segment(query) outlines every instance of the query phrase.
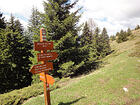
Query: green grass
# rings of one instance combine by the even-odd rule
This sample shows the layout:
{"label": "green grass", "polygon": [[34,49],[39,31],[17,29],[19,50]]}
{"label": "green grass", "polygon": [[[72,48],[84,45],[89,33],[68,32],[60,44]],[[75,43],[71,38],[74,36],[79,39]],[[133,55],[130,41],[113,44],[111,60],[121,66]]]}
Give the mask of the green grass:
{"label": "green grass", "polygon": [[[58,89],[51,92],[51,101],[52,105],[139,105],[140,101],[140,58],[136,57],[129,57],[129,56],[133,51],[134,46],[136,40],[130,40],[130,41],[122,43],[123,44],[116,44],[116,42],[113,46],[116,51],[110,55],[108,56],[103,60],[105,64],[104,67],[103,67],[88,75],[77,78],[71,80],[72,82],[73,83],[70,82],[61,88]],[[42,95],[31,99],[24,104],[25,105],[44,105],[44,96]],[[123,89],[124,87],[128,89],[128,92],[125,92]]]}
{"label": "green grass", "polygon": [[[134,31],[133,33],[135,37],[134,38],[126,42],[119,44],[117,44],[114,40],[111,45],[112,47],[115,51],[111,54],[105,58],[103,60],[103,64],[101,68],[87,75],[71,79],[69,78],[65,78],[59,81],[52,87],[50,88],[54,91],[51,91],[51,101],[52,105],[140,105],[140,57],[136,55],[140,54],[139,46],[140,42],[140,30],[136,32]],[[24,101],[24,105],[45,105],[44,101],[43,90],[43,84],[39,83],[19,90],[15,90],[11,92],[5,94],[1,94],[0,97],[0,105],[18,105],[23,103]],[[125,92],[123,89],[124,87],[128,89],[128,92]]]}

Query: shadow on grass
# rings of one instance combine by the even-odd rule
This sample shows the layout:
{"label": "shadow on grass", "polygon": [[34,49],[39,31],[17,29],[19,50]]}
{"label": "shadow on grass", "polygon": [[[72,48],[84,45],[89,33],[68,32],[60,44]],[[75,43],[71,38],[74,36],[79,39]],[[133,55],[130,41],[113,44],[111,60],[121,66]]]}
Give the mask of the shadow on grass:
{"label": "shadow on grass", "polygon": [[62,102],[61,102],[57,105],[70,105],[75,103],[84,98],[86,97],[82,97],[80,98],[79,98],[73,101],[64,103]]}

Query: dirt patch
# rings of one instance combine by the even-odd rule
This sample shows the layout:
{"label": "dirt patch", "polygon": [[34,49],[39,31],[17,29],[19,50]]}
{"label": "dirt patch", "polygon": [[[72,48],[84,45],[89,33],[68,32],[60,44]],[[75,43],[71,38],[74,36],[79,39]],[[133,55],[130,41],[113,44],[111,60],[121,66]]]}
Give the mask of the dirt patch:
{"label": "dirt patch", "polygon": [[135,78],[131,78],[127,80],[129,80],[129,81],[137,83],[138,82],[140,82],[140,80],[134,79]]}
{"label": "dirt patch", "polygon": [[101,78],[97,81],[99,81],[99,83],[103,84],[107,83],[110,79],[109,78],[103,79]]}
{"label": "dirt patch", "polygon": [[[140,103],[140,96],[139,98],[133,99],[128,99],[126,100],[126,104],[123,105],[133,105],[138,103]],[[140,104],[139,104],[139,105],[140,105]]]}
{"label": "dirt patch", "polygon": [[84,75],[74,78],[70,78],[64,81],[62,81],[58,82],[59,86],[61,87],[65,87],[66,86],[77,82],[83,78],[85,78],[85,76]]}
{"label": "dirt patch", "polygon": [[135,78],[132,78],[128,79],[129,83],[124,86],[124,87],[128,89],[128,90],[134,87],[135,85],[140,83],[140,80],[134,79]]}

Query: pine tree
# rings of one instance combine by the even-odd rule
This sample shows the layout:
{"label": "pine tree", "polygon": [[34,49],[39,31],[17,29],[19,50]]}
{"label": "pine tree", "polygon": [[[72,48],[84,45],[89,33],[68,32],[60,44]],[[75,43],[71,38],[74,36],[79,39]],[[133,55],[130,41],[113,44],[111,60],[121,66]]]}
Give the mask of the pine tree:
{"label": "pine tree", "polygon": [[98,27],[96,27],[95,32],[93,36],[93,38],[90,52],[90,58],[88,58],[92,61],[93,60],[94,61],[98,59],[99,59],[100,53],[99,39],[100,35],[99,36],[100,31]]}
{"label": "pine tree", "polygon": [[15,20],[15,17],[11,14],[10,20],[9,21],[7,25],[7,27],[13,31],[14,32],[20,32],[18,33],[23,34],[23,32],[24,30],[22,25],[18,19]]}
{"label": "pine tree", "polygon": [[[33,7],[32,9],[32,13],[29,20],[28,27],[27,31],[26,32],[30,38],[32,42],[33,45],[33,41],[38,42],[40,41],[40,28],[42,28],[41,25],[40,21],[41,21],[40,17],[40,13],[37,8]],[[37,52],[32,49],[32,51],[31,51],[33,55],[33,57],[31,59],[33,65],[37,64],[38,63],[37,60],[36,56]],[[34,76],[36,76],[35,74]]]}
{"label": "pine tree", "polygon": [[[0,88],[1,92],[7,92],[14,89],[17,89],[30,85],[32,80],[31,78],[32,74],[29,72],[29,68],[30,68],[29,64],[31,64],[29,57],[33,55],[31,53],[30,51],[32,48],[31,44],[27,36],[25,36],[21,33],[23,33],[22,29],[23,30],[20,22],[15,20],[13,16],[12,16],[10,20],[11,20],[8,24],[6,29],[1,31],[0,34],[0,55],[0,75],[1,79],[0,82],[2,83],[2,87]],[[15,24],[16,23],[18,24]]]}
{"label": "pine tree", "polygon": [[116,41],[119,43],[123,42],[128,40],[127,35],[125,31],[121,30]]}
{"label": "pine tree", "polygon": [[120,33],[118,32],[117,31],[116,36],[119,36]]}
{"label": "pine tree", "polygon": [[82,34],[80,37],[81,39],[80,38],[81,42],[82,47],[83,46],[88,45],[92,43],[92,39],[93,39],[91,31],[90,32],[89,27],[86,21],[85,23]]}
{"label": "pine tree", "polygon": [[6,18],[2,16],[4,15],[0,12],[0,29],[5,29],[6,27],[6,23],[4,19]]}
{"label": "pine tree", "polygon": [[77,15],[77,14],[81,8],[74,12],[70,12],[70,8],[71,10],[77,2],[71,3],[70,0],[48,0],[48,2],[43,1],[45,2],[43,3],[44,7],[44,13],[39,13],[40,16],[39,21],[41,25],[40,26],[45,28],[48,34],[47,35],[47,40],[50,41],[54,41],[54,50],[58,52],[59,56],[55,62],[54,65],[54,69],[56,69],[52,71],[54,75],[56,75],[60,77],[64,76],[68,76],[74,74],[83,63],[82,60],[86,58],[80,55],[85,51],[81,48],[79,48],[78,37],[78,32],[80,28],[81,27],[77,27],[78,22],[80,17],[80,15]]}
{"label": "pine tree", "polygon": [[116,36],[115,35],[111,35],[110,38],[111,42],[112,41],[116,40]]}
{"label": "pine tree", "polygon": [[14,22],[15,18],[11,13],[10,19],[8,23],[8,28],[12,30],[14,33],[16,31],[15,26],[15,20]]}
{"label": "pine tree", "polygon": [[[31,13],[32,12],[29,20],[28,27],[27,31],[26,32],[28,36],[32,42],[31,41],[32,45],[34,41],[37,42],[41,41],[40,40],[40,29],[41,27],[42,29],[41,24],[40,20],[41,22],[40,14],[39,10],[35,7],[32,7]],[[32,65],[30,66],[36,65],[38,63],[37,58],[36,56],[38,52],[33,50],[32,48],[31,52],[33,56],[30,58],[30,59],[32,63]],[[33,79],[32,83],[39,83],[40,82],[39,75],[33,75],[32,78]]]}
{"label": "pine tree", "polygon": [[140,26],[138,24],[135,29],[136,30],[140,29]]}
{"label": "pine tree", "polygon": [[129,27],[127,30],[127,36],[130,36],[132,33]]}
{"label": "pine tree", "polygon": [[93,35],[92,45],[90,53],[90,55],[93,55],[89,58],[95,59],[92,61],[95,61],[104,57],[109,54],[111,50],[109,42],[109,36],[108,36],[106,28],[103,28],[103,30],[101,34],[100,35],[100,31],[98,27],[95,29],[94,37]]}
{"label": "pine tree", "polygon": [[[93,27],[91,23],[89,27],[89,23],[87,22],[85,22],[82,32],[81,36],[80,37],[80,44],[83,50],[83,54],[84,53],[82,56],[86,59],[83,59],[84,65],[84,67],[83,65],[80,71],[84,72],[83,73],[96,67],[95,63],[97,59],[96,50],[95,46],[93,46],[93,30],[92,29]],[[82,71],[83,70],[85,71]]]}
{"label": "pine tree", "polygon": [[39,31],[41,27],[40,18],[39,12],[37,8],[33,7],[32,9],[32,13],[30,17],[28,27],[28,31],[30,34],[30,35],[34,41],[39,41],[39,37],[40,39],[39,35],[40,37],[40,31]]}
{"label": "pine tree", "polygon": [[48,40],[53,40],[57,41],[61,39],[61,38],[65,36],[65,34],[66,34],[71,31],[71,32],[75,37],[77,34],[77,26],[76,26],[78,21],[79,21],[80,16],[76,16],[76,15],[79,10],[75,11],[77,12],[70,13],[70,9],[74,7],[73,6],[77,3],[75,2],[71,4],[70,5],[70,0],[49,0],[49,3],[44,2],[44,6],[45,14],[41,14],[42,18],[41,20],[43,20],[42,22],[43,26],[47,29],[49,36]]}
{"label": "pine tree", "polygon": [[93,44],[99,53],[99,41],[100,33],[99,35],[100,31],[98,27],[95,29],[95,32],[93,38]]}
{"label": "pine tree", "polygon": [[111,50],[109,40],[109,36],[108,36],[106,28],[103,28],[102,32],[100,37],[102,45],[102,52],[101,56],[104,57],[109,54],[109,53]]}

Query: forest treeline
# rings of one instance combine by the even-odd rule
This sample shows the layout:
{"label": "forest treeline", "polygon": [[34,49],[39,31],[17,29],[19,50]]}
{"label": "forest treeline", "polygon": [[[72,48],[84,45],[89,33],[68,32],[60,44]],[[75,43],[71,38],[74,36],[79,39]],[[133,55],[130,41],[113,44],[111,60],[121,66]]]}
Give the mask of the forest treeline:
{"label": "forest treeline", "polygon": [[[121,29],[120,32],[115,33],[117,34],[115,35],[110,36],[110,40],[114,41],[115,39],[117,43],[121,43],[126,41],[130,38],[127,38],[131,36],[132,37],[133,36],[132,31],[129,27],[127,30],[128,31],[123,31],[125,30]],[[140,28],[140,26],[138,25],[133,29],[135,30],[139,30]]]}
{"label": "forest treeline", "polygon": [[[109,41],[109,37],[106,28],[100,29],[95,23],[92,19],[87,20],[86,22],[79,26],[79,20],[81,16],[81,12],[82,8],[79,8],[73,12],[71,11],[74,7],[78,1],[71,3],[70,0],[48,0],[48,2],[43,1],[44,12],[40,12],[37,8],[33,7],[31,16],[29,20],[27,29],[24,28],[18,19],[17,19],[11,14],[10,21],[6,21],[1,10],[0,15],[0,82],[1,84],[0,89],[0,93],[8,92],[15,89],[19,89],[28,86],[37,81],[39,82],[38,75],[33,75],[28,71],[32,66],[38,63],[36,58],[36,54],[40,52],[38,52],[33,50],[33,42],[40,41],[40,28],[45,28],[47,35],[47,41],[54,41],[54,50],[59,54],[58,58],[54,61],[53,66],[54,64],[54,70],[49,73],[52,75],[61,78],[70,76],[70,77],[79,75],[90,71],[91,70],[96,68],[101,59],[108,55],[111,51]],[[118,35],[118,40],[121,35],[125,33],[122,30]],[[127,32],[127,35],[132,34]],[[116,36],[111,39],[116,38]]]}

